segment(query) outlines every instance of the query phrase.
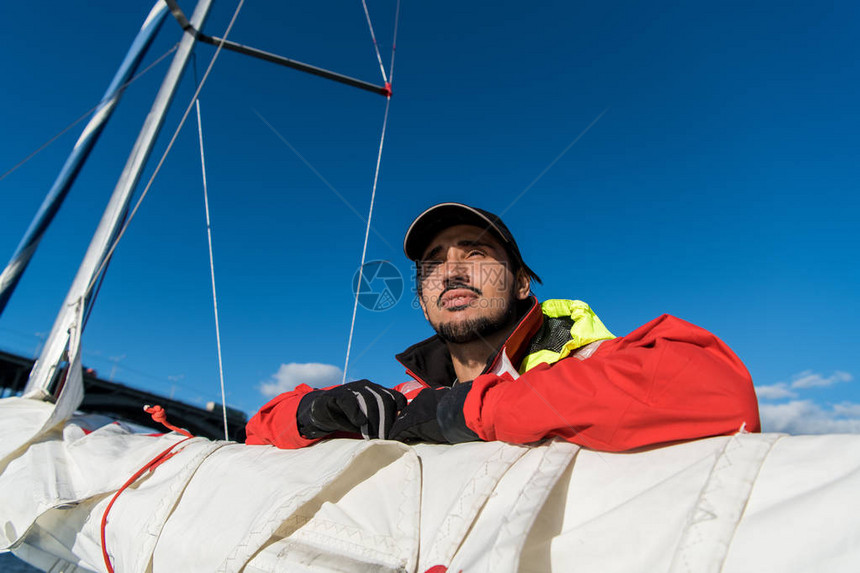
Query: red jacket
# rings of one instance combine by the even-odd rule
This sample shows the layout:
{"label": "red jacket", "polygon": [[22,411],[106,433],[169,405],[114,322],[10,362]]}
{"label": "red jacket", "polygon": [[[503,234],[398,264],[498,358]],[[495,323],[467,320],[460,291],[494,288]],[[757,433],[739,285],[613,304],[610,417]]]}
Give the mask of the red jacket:
{"label": "red jacket", "polygon": [[[572,355],[551,364],[540,364],[516,378],[506,373],[494,374],[504,352],[512,364],[519,364],[525,354],[533,351],[545,318],[535,299],[497,353],[490,359],[484,373],[475,379],[464,406],[465,422],[483,441],[498,440],[514,443],[531,443],[554,435],[597,451],[623,451],[659,443],[735,433],[742,429],[753,432],[760,431],[758,406],[750,375],[736,355],[713,334],[673,316],[663,315],[623,337],[603,341],[588,358]],[[303,385],[270,401],[247,423],[247,444],[269,444],[288,449],[307,446],[317,441],[303,438],[298,432],[295,415],[300,399],[313,388]],[[411,398],[426,387],[450,386],[455,378],[445,343],[435,335],[397,356],[413,379],[394,388]]]}

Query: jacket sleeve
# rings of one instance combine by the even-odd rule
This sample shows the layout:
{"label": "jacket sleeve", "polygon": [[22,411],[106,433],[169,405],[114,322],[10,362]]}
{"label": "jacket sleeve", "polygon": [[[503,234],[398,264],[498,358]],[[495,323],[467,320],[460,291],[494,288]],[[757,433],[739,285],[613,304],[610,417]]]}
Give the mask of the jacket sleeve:
{"label": "jacket sleeve", "polygon": [[[311,439],[303,437],[299,432],[297,425],[297,412],[300,401],[308,393],[315,389],[302,383],[295,390],[280,394],[265,405],[250,419],[246,426],[246,445],[273,445],[282,449],[295,449],[305,447],[317,442],[323,438]],[[415,381],[408,381],[393,387],[397,391],[405,394],[410,401],[425,386]],[[361,438],[362,436],[338,432],[329,437]]]}
{"label": "jacket sleeve", "polygon": [[760,431],[757,400],[749,373],[735,354],[713,334],[675,317],[663,315],[623,337],[604,342],[590,358],[584,360],[568,357],[550,366],[541,364],[514,380],[507,374],[500,376],[489,374],[477,377],[464,405],[465,423],[484,440],[500,440],[513,443],[527,443],[555,436],[598,451],[623,451],[659,443],[735,433],[745,426],[746,431]]}
{"label": "jacket sleeve", "polygon": [[272,445],[284,449],[296,449],[316,443],[320,439],[308,439],[301,436],[298,430],[296,415],[299,403],[304,395],[314,390],[309,385],[301,384],[293,391],[282,393],[263,406],[249,421],[246,426],[246,445]]}

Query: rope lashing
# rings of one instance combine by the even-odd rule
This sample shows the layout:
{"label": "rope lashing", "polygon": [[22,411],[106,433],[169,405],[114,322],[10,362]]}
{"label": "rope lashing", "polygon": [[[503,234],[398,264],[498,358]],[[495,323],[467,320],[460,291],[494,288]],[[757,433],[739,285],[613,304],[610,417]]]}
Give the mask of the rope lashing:
{"label": "rope lashing", "polygon": [[175,449],[182,444],[195,437],[188,431],[170,424],[167,420],[165,410],[159,405],[145,406],[144,410],[151,415],[153,420],[160,423],[166,427],[187,437],[169,446],[150,460],[127,480],[115,493],[108,504],[102,516],[100,524],[100,539],[103,559],[108,573],[114,573],[114,569],[108,552],[106,540],[106,528],[109,514],[115,502],[124,491],[133,484],[145,473],[153,470],[176,454]]}
{"label": "rope lashing", "polygon": [[189,438],[194,436],[186,430],[171,424],[167,421],[166,413],[163,407],[159,405],[152,406],[146,405],[144,407],[144,411],[151,415],[152,419],[169,429]]}

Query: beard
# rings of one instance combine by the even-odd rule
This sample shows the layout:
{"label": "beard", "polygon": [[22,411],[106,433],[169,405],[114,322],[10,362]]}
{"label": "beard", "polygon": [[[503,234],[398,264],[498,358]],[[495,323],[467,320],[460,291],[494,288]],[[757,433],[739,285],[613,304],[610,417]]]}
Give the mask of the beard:
{"label": "beard", "polygon": [[464,344],[485,338],[511,326],[516,321],[516,301],[512,295],[506,302],[505,308],[496,316],[474,318],[463,321],[442,322],[435,324],[431,323],[438,336],[448,343]]}

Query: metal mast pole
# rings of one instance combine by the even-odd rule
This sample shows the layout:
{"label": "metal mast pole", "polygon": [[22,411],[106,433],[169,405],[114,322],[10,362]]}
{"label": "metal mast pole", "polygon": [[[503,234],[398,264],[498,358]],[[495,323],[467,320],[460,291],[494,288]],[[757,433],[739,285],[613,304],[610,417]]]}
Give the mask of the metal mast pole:
{"label": "metal mast pole", "polygon": [[[84,299],[87,295],[87,288],[106,255],[127,213],[131,198],[164,120],[166,113],[190,56],[196,40],[195,34],[186,32],[137,139],[82,263],[58,315],[44,348],[32,371],[25,390],[25,397],[42,399],[56,397],[61,389],[61,384],[55,384],[70,338],[70,328],[75,327],[77,305],[82,302],[85,308],[90,301]],[[209,13],[213,0],[199,0],[190,20],[195,29],[201,29]]]}
{"label": "metal mast pole", "polygon": [[3,311],[44,234],[63,202],[88,156],[94,146],[120,100],[126,83],[134,74],[156,35],[168,12],[166,4],[162,0],[158,0],[150,12],[92,117],[80,136],[55,181],[5,269],[0,274],[0,316]]}

